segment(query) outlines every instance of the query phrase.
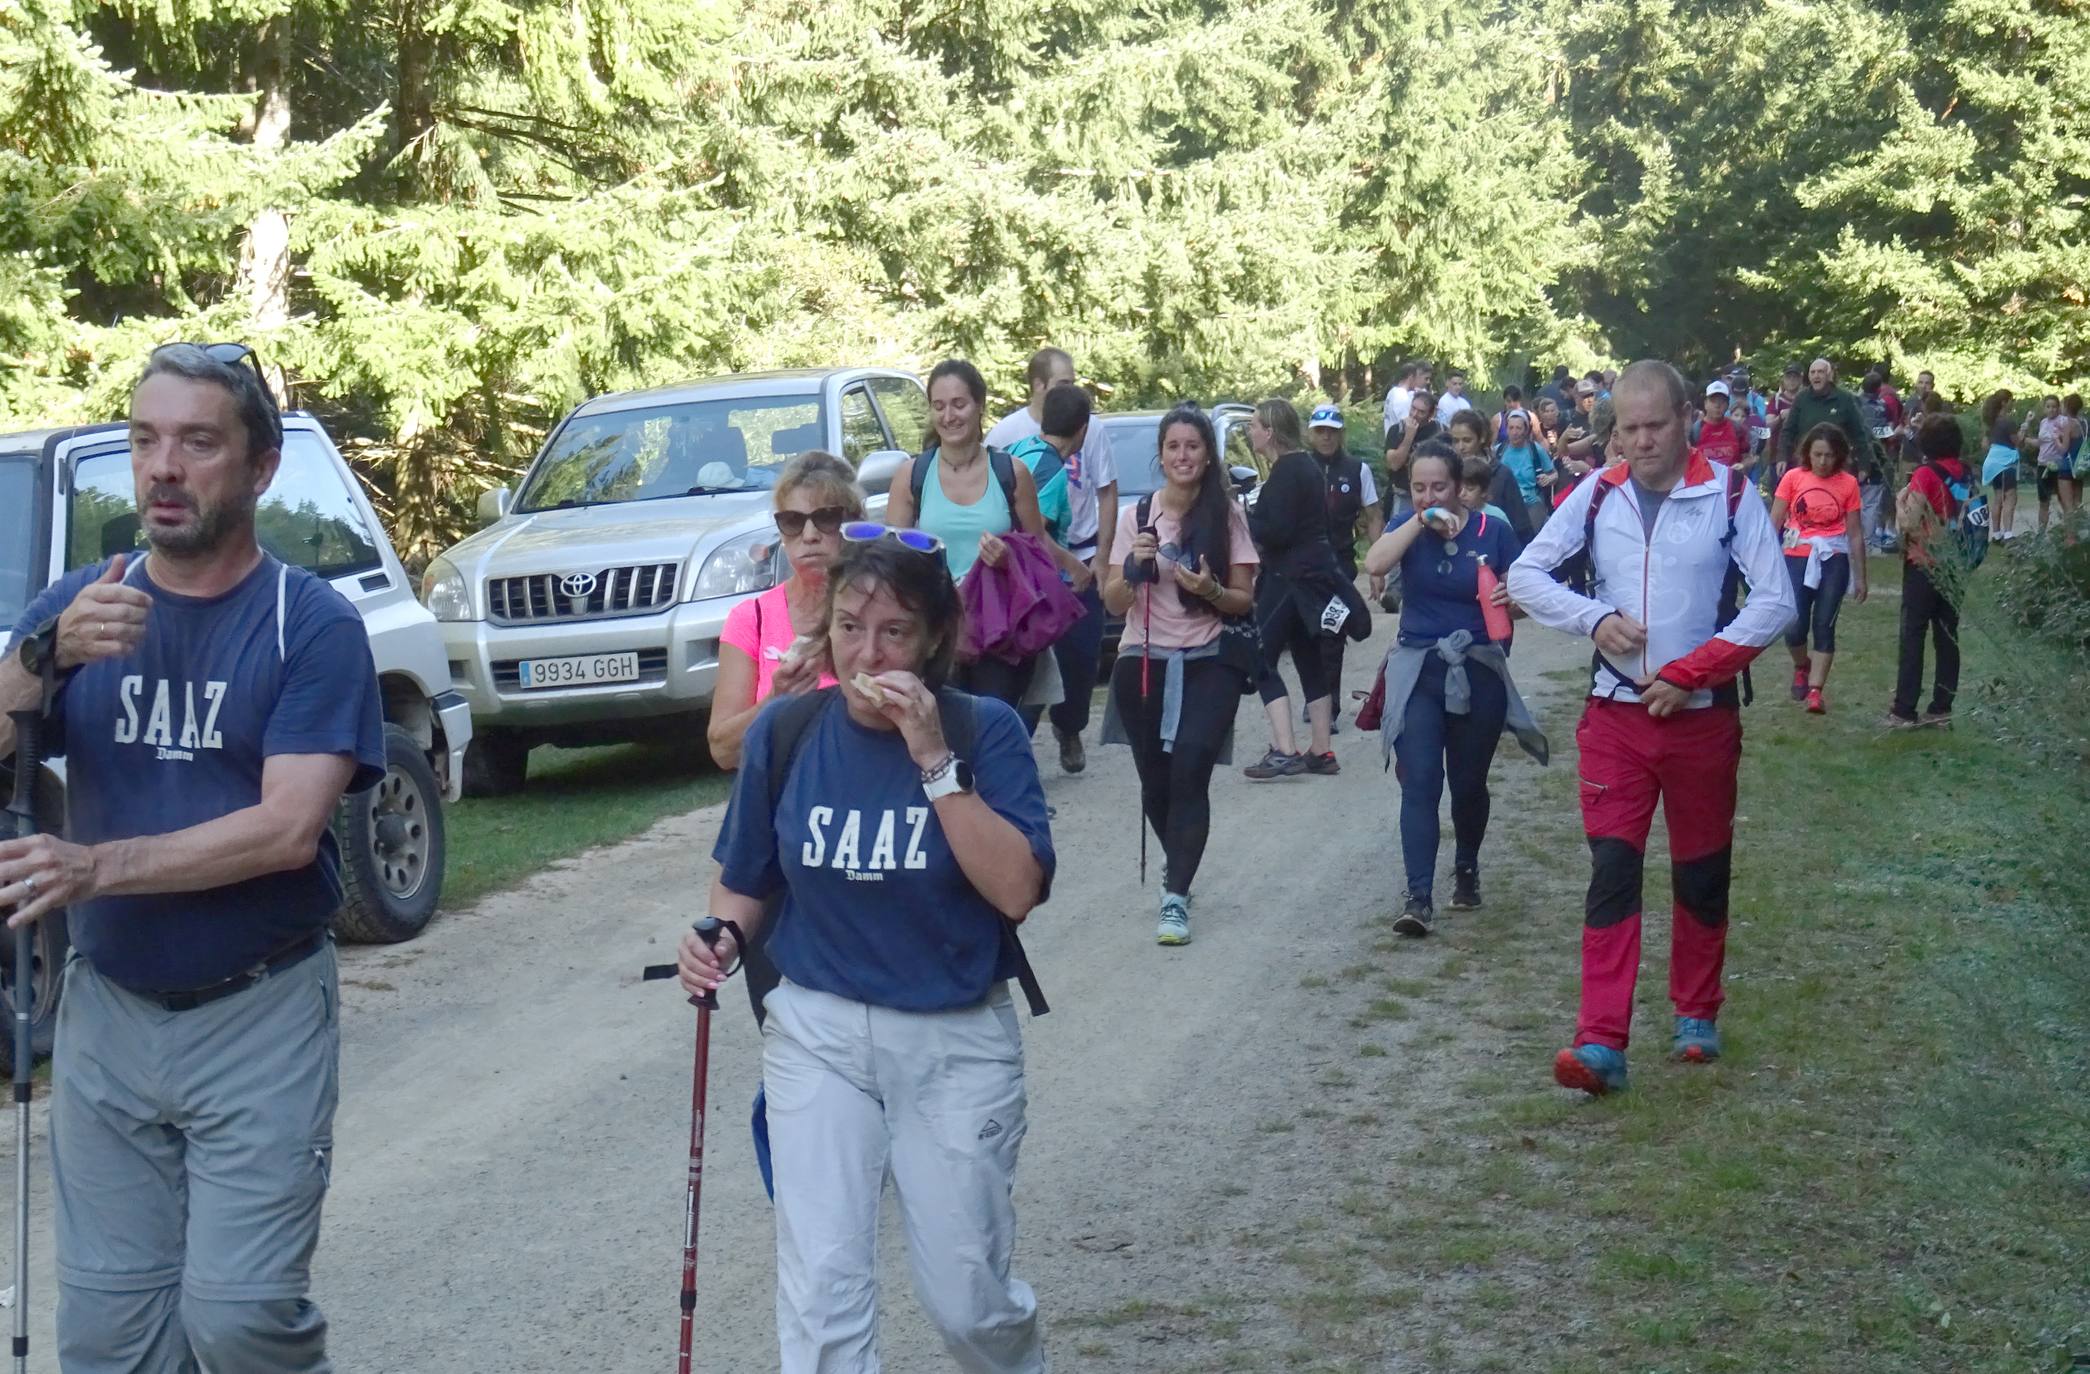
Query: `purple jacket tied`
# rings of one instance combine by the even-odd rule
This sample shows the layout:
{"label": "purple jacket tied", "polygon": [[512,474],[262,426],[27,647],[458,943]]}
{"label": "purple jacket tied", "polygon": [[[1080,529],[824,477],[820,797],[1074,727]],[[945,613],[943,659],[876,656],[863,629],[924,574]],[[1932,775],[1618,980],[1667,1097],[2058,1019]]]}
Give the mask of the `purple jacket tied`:
{"label": "purple jacket tied", "polygon": [[1013,665],[1034,657],[1060,639],[1086,612],[1083,605],[1062,580],[1058,566],[1040,538],[1020,531],[1001,535],[1008,552],[1000,567],[990,567],[983,561],[974,563],[959,587],[966,620],[960,655],[967,662],[989,654]]}

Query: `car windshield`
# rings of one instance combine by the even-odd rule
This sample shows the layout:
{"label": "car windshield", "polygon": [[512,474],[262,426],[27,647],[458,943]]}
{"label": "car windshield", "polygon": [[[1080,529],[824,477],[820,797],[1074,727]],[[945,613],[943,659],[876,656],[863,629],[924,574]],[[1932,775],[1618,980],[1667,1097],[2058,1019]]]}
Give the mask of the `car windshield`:
{"label": "car windshield", "polygon": [[824,427],[819,399],[811,394],[733,398],[600,413],[575,419],[563,427],[534,468],[516,503],[517,510],[531,511],[772,488],[783,466],[800,453],[822,447]]}
{"label": "car windshield", "polygon": [[11,630],[42,581],[32,566],[37,539],[34,526],[36,515],[35,487],[38,464],[34,454],[0,454],[0,516],[0,636]]}
{"label": "car windshield", "polygon": [[[258,542],[275,557],[327,579],[376,570],[383,564],[377,535],[369,526],[344,483],[343,473],[318,437],[305,429],[286,429],[280,468],[255,512]],[[72,569],[144,547],[128,450],[119,447],[88,453],[75,465],[68,529],[67,566]]]}
{"label": "car windshield", "polygon": [[1118,473],[1118,497],[1121,502],[1158,491],[1163,484],[1158,455],[1159,416],[1128,416],[1106,420],[1112,454]]}

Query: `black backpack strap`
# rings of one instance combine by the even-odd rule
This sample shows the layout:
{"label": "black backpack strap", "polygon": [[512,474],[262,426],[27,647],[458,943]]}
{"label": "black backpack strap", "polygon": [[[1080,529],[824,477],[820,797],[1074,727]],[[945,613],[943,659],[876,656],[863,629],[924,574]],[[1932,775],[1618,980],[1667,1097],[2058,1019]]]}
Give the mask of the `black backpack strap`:
{"label": "black backpack strap", "polygon": [[771,710],[771,758],[768,779],[768,804],[773,815],[779,803],[790,772],[805,736],[825,708],[839,697],[840,686],[822,688],[812,693],[783,697]]}
{"label": "black backpack strap", "polygon": [[[977,706],[974,698],[961,691],[947,687],[938,691],[939,714],[946,743],[957,757],[970,761],[977,742]],[[999,922],[1003,947],[1013,957],[1018,981],[1026,999],[1030,1013],[1034,1018],[1047,1014],[1050,1009],[1038,980],[1019,939],[1015,923],[1002,918]]]}
{"label": "black backpack strap", "polygon": [[989,446],[987,454],[992,473],[1005,498],[1012,530],[1021,530],[1017,507],[1017,485],[1015,473],[1015,461],[1007,450]]}

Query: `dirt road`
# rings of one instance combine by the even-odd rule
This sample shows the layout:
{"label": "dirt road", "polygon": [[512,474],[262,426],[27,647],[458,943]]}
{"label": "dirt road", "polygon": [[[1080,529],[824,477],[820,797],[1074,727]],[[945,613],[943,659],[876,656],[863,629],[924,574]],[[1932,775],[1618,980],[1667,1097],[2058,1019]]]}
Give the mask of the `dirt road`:
{"label": "dirt road", "polygon": [[[693,1015],[671,985],[637,982],[702,908],[719,809],[710,807],[546,873],[471,910],[449,913],[412,946],[344,951],[345,1044],[336,1172],[315,1281],[341,1370],[651,1374],[671,1368]],[[1025,937],[1055,1010],[1026,1026],[1031,1122],[1019,1183],[1020,1273],[1039,1291],[1055,1362],[1065,1369],[1276,1368],[1298,1338],[1269,1297],[1292,1281],[1277,1257],[1218,1240],[1322,1205],[1350,1160],[1292,1146],[1290,1119],[1320,1098],[1355,1048],[1321,1043],[1312,984],[1376,944],[1392,961],[1441,959],[1452,932],[1423,949],[1383,943],[1396,898],[1395,783],[1380,768],[1377,739],[1340,736],[1341,777],[1255,785],[1228,769],[1215,782],[1215,825],[1188,949],[1162,950],[1151,941],[1156,888],[1137,886],[1138,826],[1128,751],[1092,747],[1089,772],[1071,779],[1043,760],[1061,860],[1055,898],[1030,921]],[[713,1117],[704,1201],[699,1367],[710,1372],[774,1369],[773,1234],[745,1122],[759,1067],[753,1025],[736,984],[714,1034]],[[889,1219],[883,1259],[886,1367],[897,1372],[948,1368],[912,1296],[901,1242]],[[1484,1032],[1438,1024],[1409,1100],[1385,1102],[1373,1149],[1399,1145],[1404,1121],[1429,1114],[1428,1082],[1485,1060]],[[1527,627],[1516,649],[1519,680],[1557,742],[1569,735],[1573,695],[1540,675],[1582,661],[1576,643]],[[36,1367],[53,1370],[46,1167],[37,1161]],[[1531,803],[1533,766],[1507,743],[1497,767],[1497,828]],[[1208,1314],[1177,1329],[1147,1321],[1133,1346],[1098,1338],[1126,1315],[1177,1309]],[[1260,754],[1266,731],[1251,697],[1236,732],[1237,765]],[[1361,685],[1377,651],[1351,653],[1351,687]],[[1212,1318],[1238,1298],[1249,1320]],[[1439,884],[1448,888],[1449,831]]]}

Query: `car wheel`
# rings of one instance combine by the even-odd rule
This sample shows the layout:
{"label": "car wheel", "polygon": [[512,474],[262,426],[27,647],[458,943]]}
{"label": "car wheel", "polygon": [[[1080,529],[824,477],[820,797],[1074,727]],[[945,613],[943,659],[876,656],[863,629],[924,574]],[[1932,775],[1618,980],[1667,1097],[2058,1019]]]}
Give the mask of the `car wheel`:
{"label": "car wheel", "polygon": [[488,732],[475,736],[466,750],[463,773],[463,790],[466,797],[494,797],[513,794],[523,789],[526,779],[529,744],[510,735]]}
{"label": "car wheel", "polygon": [[[33,1058],[45,1058],[52,1054],[64,969],[70,949],[67,913],[61,910],[41,919],[33,929],[30,943],[31,1037]],[[14,1030],[16,943],[13,933],[0,931],[0,1074],[11,1075],[14,1065]],[[39,787],[35,810],[44,825],[55,829],[64,812],[62,792],[51,777],[46,774]]]}
{"label": "car wheel", "polygon": [[346,796],[336,814],[335,830],[342,857],[345,900],[332,925],[343,940],[372,943],[394,943],[412,939],[426,927],[439,901],[445,865],[445,833],[440,786],[416,739],[400,726],[386,726],[387,771],[375,787]]}

